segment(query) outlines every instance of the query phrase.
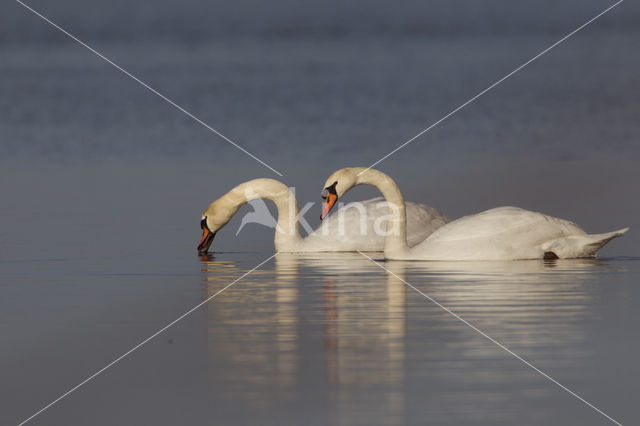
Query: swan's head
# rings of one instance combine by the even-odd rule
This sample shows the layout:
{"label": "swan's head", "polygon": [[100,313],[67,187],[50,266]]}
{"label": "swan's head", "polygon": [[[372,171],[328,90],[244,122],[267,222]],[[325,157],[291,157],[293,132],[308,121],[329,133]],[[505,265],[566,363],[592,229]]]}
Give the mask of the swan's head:
{"label": "swan's head", "polygon": [[201,221],[200,224],[203,234],[201,239],[197,247],[198,252],[201,254],[206,254],[210,247],[215,236],[216,232],[212,232],[209,227],[208,223],[208,217],[204,216]]}
{"label": "swan's head", "polygon": [[358,183],[358,173],[366,169],[362,168],[344,168],[333,173],[326,181],[321,195],[324,200],[322,211],[320,218],[321,220],[326,217],[337,201],[339,197],[343,196],[346,192]]}
{"label": "swan's head", "polygon": [[200,241],[197,247],[199,253],[206,253],[209,249],[218,230],[219,230],[227,224],[239,206],[231,205],[225,197],[222,197],[215,201],[206,209],[202,215],[200,225],[203,233]]}

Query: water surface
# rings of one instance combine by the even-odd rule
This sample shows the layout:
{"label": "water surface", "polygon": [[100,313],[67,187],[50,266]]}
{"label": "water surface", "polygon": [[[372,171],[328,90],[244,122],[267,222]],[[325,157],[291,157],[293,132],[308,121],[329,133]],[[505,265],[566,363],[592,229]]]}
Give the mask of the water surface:
{"label": "water surface", "polygon": [[[382,262],[392,275],[359,254],[279,255],[36,419],[35,424],[152,422],[160,425],[186,421],[237,424],[335,424],[608,424],[605,418],[403,283],[402,278],[621,422],[629,425],[637,418],[634,402],[639,394],[637,359],[640,351],[635,333],[640,319],[632,303],[638,296],[639,260],[628,259],[498,262]],[[59,271],[79,266],[69,259],[41,259],[29,265],[9,261],[2,264],[3,275],[11,279],[1,303],[4,320],[2,360],[4,380],[1,389],[7,409],[2,411],[3,423],[16,423],[191,307],[211,296],[272,253],[220,253],[204,259],[195,257],[167,265],[173,271],[133,273],[121,267],[93,266],[73,274]]]}

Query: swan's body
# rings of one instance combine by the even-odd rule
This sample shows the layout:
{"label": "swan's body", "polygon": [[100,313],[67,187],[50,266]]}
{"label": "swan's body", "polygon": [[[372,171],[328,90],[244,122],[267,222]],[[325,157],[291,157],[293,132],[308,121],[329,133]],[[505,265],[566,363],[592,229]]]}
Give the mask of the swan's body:
{"label": "swan's body", "polygon": [[464,217],[452,222],[441,232],[437,231],[415,248],[418,259],[457,260],[504,260],[525,259],[594,257],[597,251],[610,240],[624,233],[626,229],[603,234],[589,235],[572,222],[515,207],[501,207]]}
{"label": "swan's body", "polygon": [[339,197],[354,186],[364,184],[376,186],[382,193],[387,201],[392,207],[393,216],[389,223],[393,232],[389,232],[385,242],[384,253],[386,259],[421,260],[500,260],[595,257],[596,251],[612,239],[625,233],[629,228],[603,234],[588,234],[572,222],[529,211],[514,207],[502,207],[489,210],[452,221],[437,230],[424,240],[411,248],[407,243],[407,228],[404,216],[404,199],[398,187],[390,177],[376,170],[359,168],[337,170],[327,181],[327,185],[333,185]]}
{"label": "swan's body", "polygon": [[[382,198],[376,198],[362,202],[350,203],[341,208],[331,219],[323,222],[320,227],[305,237],[301,236],[299,228],[299,209],[293,192],[281,182],[271,179],[255,179],[239,185],[212,203],[203,213],[202,219],[204,235],[198,250],[206,251],[213,237],[203,245],[207,231],[212,235],[226,224],[242,205],[257,199],[268,199],[275,203],[278,213],[274,240],[277,252],[365,251],[382,251],[384,247],[384,237],[385,223],[390,217],[386,204]],[[408,240],[410,245],[415,245],[441,226],[451,220],[429,206],[415,203],[407,203],[405,222],[412,236]],[[261,213],[257,211],[249,214],[261,216],[266,209],[260,208]],[[264,218],[258,218],[257,222],[265,224],[271,222]],[[375,232],[378,227],[382,232]],[[366,219],[361,222],[361,217]]]}

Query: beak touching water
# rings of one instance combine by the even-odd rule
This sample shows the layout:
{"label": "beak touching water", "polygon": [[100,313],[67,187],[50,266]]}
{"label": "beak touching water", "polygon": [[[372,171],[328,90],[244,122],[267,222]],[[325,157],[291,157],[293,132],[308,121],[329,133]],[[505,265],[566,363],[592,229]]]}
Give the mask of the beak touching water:
{"label": "beak touching water", "polygon": [[206,216],[201,222],[201,227],[203,231],[202,237],[197,247],[199,254],[206,254],[210,247],[215,236],[215,232],[212,233],[209,229],[206,222]]}
{"label": "beak touching water", "polygon": [[338,196],[334,193],[328,193],[324,199],[322,211],[320,217],[322,221],[328,214],[334,205],[338,198]]}

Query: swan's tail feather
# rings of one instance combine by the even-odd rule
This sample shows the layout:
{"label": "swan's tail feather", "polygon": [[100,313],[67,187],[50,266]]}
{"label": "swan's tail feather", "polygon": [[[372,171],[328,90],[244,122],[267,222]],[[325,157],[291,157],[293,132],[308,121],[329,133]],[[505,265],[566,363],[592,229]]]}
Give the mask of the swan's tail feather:
{"label": "swan's tail feather", "polygon": [[596,257],[596,252],[613,239],[622,235],[630,229],[628,227],[607,233],[597,234],[589,234],[582,236],[574,236],[559,238],[555,239],[544,244],[542,247],[545,253],[552,252],[560,258],[571,258]]}
{"label": "swan's tail feather", "polygon": [[591,241],[586,245],[595,249],[594,253],[605,245],[610,241],[615,238],[620,236],[627,232],[630,229],[627,227],[622,229],[607,233],[599,234],[593,234],[583,237]]}

